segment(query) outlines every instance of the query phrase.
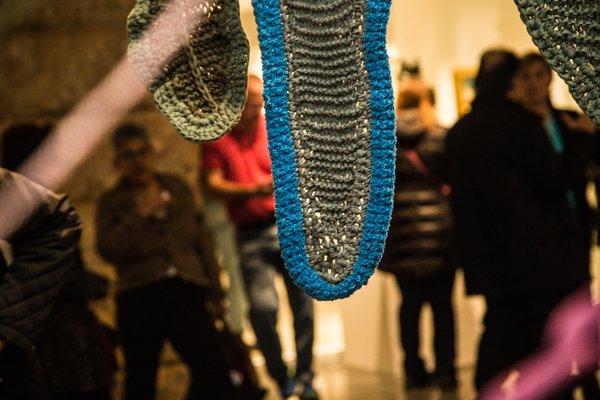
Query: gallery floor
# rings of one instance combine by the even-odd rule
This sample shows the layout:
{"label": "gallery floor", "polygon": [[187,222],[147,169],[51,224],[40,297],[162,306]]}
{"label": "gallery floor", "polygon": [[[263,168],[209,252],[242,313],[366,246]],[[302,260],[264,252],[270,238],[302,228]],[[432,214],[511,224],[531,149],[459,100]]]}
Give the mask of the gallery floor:
{"label": "gallery floor", "polygon": [[[474,369],[470,368],[461,369],[458,373],[459,384],[458,391],[445,393],[435,388],[420,390],[404,391],[402,378],[391,374],[370,372],[358,369],[345,367],[342,362],[328,361],[317,362],[315,385],[319,392],[322,400],[474,400],[476,396],[472,382]],[[167,355],[159,372],[158,391],[156,400],[183,400],[188,383],[188,375],[184,366],[171,356]],[[267,378],[266,372],[263,367],[258,367],[259,377],[263,385],[269,392],[265,400],[280,400],[277,390],[271,380]],[[114,399],[120,400],[122,391],[122,374],[119,374]],[[575,400],[582,400],[583,396],[580,391],[575,391]]]}
{"label": "gallery floor", "polygon": [[[406,392],[403,388],[401,378],[387,374],[378,374],[345,367],[340,363],[328,361],[325,363],[318,363],[315,384],[323,400],[470,400],[474,398],[474,392],[471,384],[472,370],[470,369],[460,371],[459,376],[460,385],[456,393],[443,393],[438,389],[423,390]],[[183,366],[177,362],[172,361],[164,363],[160,371],[157,400],[176,400],[183,399],[188,380],[187,372]],[[276,389],[267,377],[263,368],[259,366],[259,374],[265,388],[270,390],[265,400],[280,400]],[[121,383],[117,387],[117,395],[116,399],[120,399]]]}

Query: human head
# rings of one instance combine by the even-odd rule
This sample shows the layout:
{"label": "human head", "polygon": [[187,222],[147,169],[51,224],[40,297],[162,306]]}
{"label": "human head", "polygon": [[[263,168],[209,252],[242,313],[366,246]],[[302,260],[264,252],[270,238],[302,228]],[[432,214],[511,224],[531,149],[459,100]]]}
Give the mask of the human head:
{"label": "human head", "polygon": [[422,99],[421,95],[415,90],[408,89],[404,89],[399,91],[398,96],[397,107],[398,111],[410,110],[417,109],[420,107]]}
{"label": "human head", "polygon": [[40,125],[29,123],[24,124],[16,124],[7,128],[1,138],[0,146],[1,148],[1,164],[5,169],[18,170],[27,159],[42,143],[48,136],[53,128],[50,124]]}
{"label": "human head", "polygon": [[542,55],[538,53],[529,53],[521,59],[519,70],[515,80],[515,85],[519,88],[519,92],[522,96],[521,101],[527,106],[533,106],[543,104],[549,101],[550,91],[550,87],[552,80],[552,69]]}
{"label": "human head", "polygon": [[514,88],[514,82],[519,66],[519,59],[513,52],[501,49],[487,50],[481,57],[480,67],[475,82],[477,97],[490,97],[502,99],[507,98]]}
{"label": "human head", "polygon": [[239,121],[235,129],[245,133],[255,125],[260,115],[263,105],[263,82],[257,75],[249,75],[248,80],[247,99]]}
{"label": "human head", "polygon": [[421,87],[415,88],[407,86],[400,89],[398,93],[397,108],[398,111],[414,109],[420,108],[425,100],[430,106],[434,106],[436,101],[435,97],[435,93],[433,89],[427,87],[419,88]]}
{"label": "human head", "polygon": [[116,129],[112,137],[112,143],[115,154],[115,158],[114,162],[116,167],[122,175],[123,178],[137,185],[142,186],[150,182],[154,174],[154,150],[151,143],[150,138],[146,130],[140,126],[135,124],[125,124]]}

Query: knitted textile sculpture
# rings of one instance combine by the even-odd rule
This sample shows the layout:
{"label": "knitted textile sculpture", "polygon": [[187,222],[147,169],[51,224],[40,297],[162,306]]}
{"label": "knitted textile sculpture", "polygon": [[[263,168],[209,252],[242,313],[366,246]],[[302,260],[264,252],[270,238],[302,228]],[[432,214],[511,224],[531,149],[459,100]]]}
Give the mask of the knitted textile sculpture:
{"label": "knitted textile sculpture", "polygon": [[366,283],[380,260],[383,250],[392,208],[395,161],[395,120],[390,76],[386,48],[386,30],[391,0],[254,0],[254,10],[258,25],[265,82],[265,99],[270,151],[273,164],[279,240],[286,265],[294,281],[315,299],[326,300],[346,297]]}
{"label": "knitted textile sculpture", "polygon": [[[249,45],[241,26],[238,0],[138,0],[128,18],[127,25],[130,43],[128,51],[130,59],[137,74],[153,93],[158,107],[180,134],[190,141],[197,142],[217,139],[232,128],[239,120],[246,98],[246,88]],[[144,40],[144,33],[156,23],[159,14],[169,19],[161,31],[157,26],[159,40]],[[164,60],[167,64],[156,67],[157,60]]]}
{"label": "knitted textile sculpture", "polygon": [[600,125],[600,1],[596,0],[516,0],[523,19],[534,41],[551,65],[568,84],[573,95],[579,104],[596,123]]}

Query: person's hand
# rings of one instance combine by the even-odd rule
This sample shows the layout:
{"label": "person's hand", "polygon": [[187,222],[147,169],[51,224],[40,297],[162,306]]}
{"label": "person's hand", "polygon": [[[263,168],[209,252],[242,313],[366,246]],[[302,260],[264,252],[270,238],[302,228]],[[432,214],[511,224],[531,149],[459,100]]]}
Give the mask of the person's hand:
{"label": "person's hand", "polygon": [[586,177],[590,180],[596,180],[600,179],[600,166],[598,165],[591,165],[586,168]]}
{"label": "person's hand", "polygon": [[213,318],[218,320],[222,320],[227,312],[229,307],[229,303],[223,294],[219,294],[213,296],[208,300],[207,305],[209,311]]}
{"label": "person's hand", "polygon": [[565,113],[561,116],[563,120],[570,130],[575,131],[583,132],[589,134],[593,134],[597,132],[598,128],[591,119],[584,115],[579,115],[575,117]]}
{"label": "person's hand", "polygon": [[158,216],[165,212],[172,199],[169,193],[161,190],[160,186],[154,183],[137,195],[136,202],[137,212],[140,216],[145,217]]}
{"label": "person's hand", "polygon": [[0,354],[6,347],[6,342],[0,339]]}
{"label": "person's hand", "polygon": [[272,195],[274,191],[273,182],[269,181],[264,183],[259,184],[256,186],[254,191],[255,195],[260,196],[265,196]]}
{"label": "person's hand", "polygon": [[409,91],[415,93],[419,96],[421,100],[426,100],[429,96],[429,88],[423,80],[419,78],[411,78],[401,81],[399,89],[401,91]]}

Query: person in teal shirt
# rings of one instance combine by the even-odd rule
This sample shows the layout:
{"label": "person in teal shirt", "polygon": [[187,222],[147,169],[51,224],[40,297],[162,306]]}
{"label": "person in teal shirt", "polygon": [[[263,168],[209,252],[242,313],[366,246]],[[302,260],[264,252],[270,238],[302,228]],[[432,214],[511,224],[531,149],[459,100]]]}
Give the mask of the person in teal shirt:
{"label": "person in teal shirt", "polygon": [[[598,141],[598,127],[587,117],[576,112],[556,109],[550,99],[550,87],[553,78],[552,69],[541,55],[537,53],[532,53],[522,57],[520,67],[515,81],[519,95],[519,102],[529,111],[541,117],[541,121],[548,136],[549,148],[559,156],[563,154],[568,146],[577,151],[583,159],[592,165],[600,160],[593,160],[594,153],[598,153],[594,146]],[[587,199],[583,198],[578,199],[573,189],[565,189],[565,195],[570,211],[570,217],[578,218],[582,215],[580,207],[588,208]],[[591,375],[580,382],[586,399],[600,399],[600,388],[595,375]],[[583,226],[589,227],[592,221],[581,221]]]}

